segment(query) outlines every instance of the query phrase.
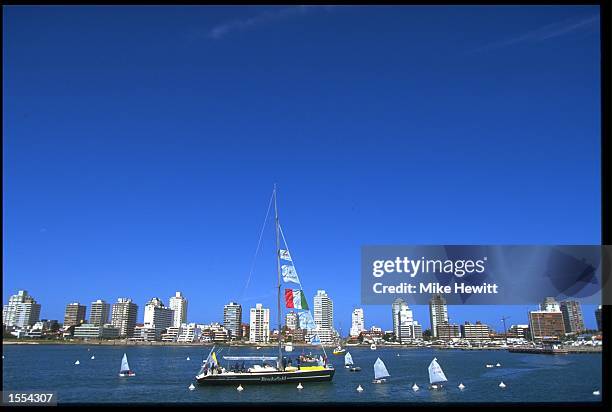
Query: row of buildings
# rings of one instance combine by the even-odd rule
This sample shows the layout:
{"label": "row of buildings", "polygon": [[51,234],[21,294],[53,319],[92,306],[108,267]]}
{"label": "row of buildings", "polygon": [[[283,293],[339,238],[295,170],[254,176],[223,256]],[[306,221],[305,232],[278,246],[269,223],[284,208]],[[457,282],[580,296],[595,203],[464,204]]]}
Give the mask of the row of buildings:
{"label": "row of buildings", "polygon": [[[169,305],[165,306],[162,300],[156,297],[145,304],[143,324],[137,323],[138,305],[128,298],[120,298],[112,305],[100,299],[91,303],[89,319],[87,319],[87,307],[77,302],[66,305],[63,326],[59,332],[65,337],[72,336],[76,338],[114,338],[121,337],[139,341],[217,342],[234,341],[246,341],[254,343],[265,343],[280,339],[301,342],[307,341],[314,335],[318,335],[322,343],[329,344],[337,341],[339,334],[334,328],[333,302],[324,290],[319,290],[314,298],[314,318],[309,319],[294,311],[286,313],[284,326],[280,329],[271,329],[270,310],[259,303],[249,310],[248,324],[242,322],[243,313],[241,304],[231,301],[223,307],[223,323],[199,324],[187,322],[187,299],[179,292],[169,298]],[[558,339],[567,334],[579,334],[585,330],[584,321],[580,304],[575,301],[556,302],[553,298],[546,298],[537,310],[528,312],[529,325],[512,325],[504,333],[504,338],[542,340]],[[352,311],[349,341],[376,341],[385,336],[390,340],[403,344],[423,339],[423,326],[413,317],[413,312],[402,298],[395,300],[391,306],[393,330],[387,332],[375,326],[366,330],[363,308],[357,308]],[[471,341],[485,341],[496,335],[494,328],[480,322],[459,324],[450,323],[446,300],[441,295],[434,295],[429,302],[430,337],[434,340],[465,339]],[[15,295],[11,296],[3,311],[3,325],[17,330],[16,336],[39,336],[46,330],[59,331],[59,321],[39,320],[41,306],[25,291],[20,291]],[[601,306],[595,313],[598,327],[601,331]]]}

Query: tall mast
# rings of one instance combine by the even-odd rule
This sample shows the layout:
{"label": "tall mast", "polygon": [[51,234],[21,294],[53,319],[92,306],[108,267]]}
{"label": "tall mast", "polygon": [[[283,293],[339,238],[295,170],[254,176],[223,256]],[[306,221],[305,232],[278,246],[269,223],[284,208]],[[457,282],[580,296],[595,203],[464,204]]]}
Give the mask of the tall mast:
{"label": "tall mast", "polygon": [[277,203],[277,199],[276,184],[274,184],[274,188],[273,192],[274,196],[275,220],[276,242],[276,252],[277,264],[278,282],[277,305],[278,331],[278,357],[277,366],[279,370],[283,370],[282,363],[281,335],[281,302],[280,298],[281,288],[281,276],[280,253],[279,223]]}

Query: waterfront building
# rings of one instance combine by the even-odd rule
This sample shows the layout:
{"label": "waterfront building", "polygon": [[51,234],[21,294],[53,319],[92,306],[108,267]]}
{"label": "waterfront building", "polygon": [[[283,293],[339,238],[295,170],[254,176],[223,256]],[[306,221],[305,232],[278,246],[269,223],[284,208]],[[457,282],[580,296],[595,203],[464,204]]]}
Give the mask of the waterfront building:
{"label": "waterfront building", "polygon": [[167,328],[165,332],[161,334],[161,341],[164,342],[176,342],[180,333],[182,328],[180,327],[181,326],[177,327],[172,326]]}
{"label": "waterfront building", "polygon": [[89,323],[94,325],[99,326],[109,323],[110,308],[110,304],[103,300],[99,299],[91,303],[91,306]]}
{"label": "waterfront building", "polygon": [[172,326],[174,318],[174,311],[167,307],[166,308],[160,298],[154,297],[145,305],[144,314],[144,326],[146,327],[155,329],[157,337],[160,338],[163,331]]}
{"label": "waterfront building", "polygon": [[314,298],[314,319],[315,329],[312,333],[319,336],[322,344],[334,343],[333,314],[333,302],[324,290],[318,290]]}
{"label": "waterfront building", "polygon": [[64,322],[64,326],[77,326],[82,324],[85,322],[86,314],[86,306],[82,305],[77,302],[67,304],[65,311]]}
{"label": "waterfront building", "polygon": [[111,324],[120,330],[120,336],[129,337],[134,335],[138,310],[138,306],[129,298],[118,298],[117,302],[112,305]]}
{"label": "waterfront building", "polygon": [[400,331],[399,313],[403,308],[408,306],[406,302],[402,298],[398,298],[394,300],[391,306],[392,312],[392,317],[393,333],[397,341],[399,341]]}
{"label": "waterfront building", "polygon": [[560,304],[556,301],[554,297],[546,297],[540,305],[540,309],[541,311],[554,312],[559,312],[561,311],[560,306]]}
{"label": "waterfront building", "polygon": [[156,341],[160,340],[161,336],[159,329],[147,324],[140,324],[135,326],[133,335],[128,340],[135,341]]}
{"label": "waterfront building", "polygon": [[359,336],[360,333],[365,330],[364,312],[362,308],[357,308],[353,310],[351,317],[351,323],[350,336]]}
{"label": "waterfront building", "polygon": [[96,325],[88,323],[84,323],[74,327],[74,338],[87,339],[110,339],[119,337],[119,329],[113,326],[108,324],[104,325]]}
{"label": "waterfront building", "polygon": [[32,328],[35,329],[39,329],[43,331],[55,331],[59,330],[59,324],[57,320],[52,320],[42,319],[34,324]]}
{"label": "waterfront building", "polygon": [[214,322],[209,325],[203,325],[202,327],[200,339],[204,342],[208,342],[221,343],[226,342],[230,340],[231,332],[221,324],[217,322]]}
{"label": "waterfront building", "polygon": [[3,306],[3,325],[8,326],[13,326],[23,328],[33,325],[39,321],[41,305],[37,303],[33,297],[29,295],[26,290],[21,290],[15,295],[10,296],[8,304]]}
{"label": "waterfront building", "polygon": [[243,340],[245,339],[249,339],[250,335],[250,327],[249,323],[242,323],[241,328],[241,335]]}
{"label": "waterfront building", "polygon": [[270,336],[270,309],[262,307],[262,304],[258,303],[255,308],[250,308],[249,341],[253,343],[268,343]]}
{"label": "waterfront building", "polygon": [[444,324],[448,324],[448,311],[445,298],[438,294],[433,295],[429,303],[430,322],[432,335],[434,338],[438,337],[438,325]]}
{"label": "waterfront building", "polygon": [[399,308],[399,312],[397,314],[397,325],[398,327],[396,335],[395,329],[393,333],[395,336],[397,341],[401,343],[406,343],[413,339],[413,328],[414,324],[413,313],[405,302],[402,302]]}
{"label": "waterfront building", "polygon": [[518,324],[516,325],[511,325],[507,332],[507,338],[518,339],[526,339],[528,335],[529,325],[525,324]]}
{"label": "waterfront building", "polygon": [[297,313],[293,311],[286,313],[285,317],[285,321],[286,329],[292,331],[298,329],[299,325],[299,318]]}
{"label": "waterfront building", "polygon": [[414,320],[411,328],[411,332],[412,338],[418,340],[422,340],[423,338],[423,333],[422,326],[415,320]]}
{"label": "waterfront building", "polygon": [[598,331],[602,331],[602,307],[600,304],[596,310],[595,309],[595,314],[597,329]]}
{"label": "waterfront building", "polygon": [[184,324],[181,326],[181,330],[177,338],[177,342],[184,343],[191,343],[196,341],[200,339],[201,333],[201,329],[194,323],[190,323],[188,324]]}
{"label": "waterfront building", "polygon": [[182,294],[182,293],[177,291],[174,296],[169,298],[169,308],[173,310],[173,318],[172,327],[179,327],[183,324],[187,322],[187,309],[188,303],[186,298]]}
{"label": "waterfront building", "polygon": [[469,323],[471,322],[466,321],[461,327],[461,336],[465,339],[471,341],[488,341],[492,332],[489,326],[478,321],[474,324]]}
{"label": "waterfront building", "polygon": [[234,302],[230,302],[224,306],[224,318],[223,325],[230,333],[230,338],[233,340],[240,340],[241,336],[242,312],[242,308],[240,304]]}
{"label": "waterfront building", "polygon": [[566,333],[571,333],[578,334],[582,333],[585,329],[583,315],[580,303],[577,301],[562,301],[560,304],[560,309],[562,313],[563,317],[564,325]]}
{"label": "waterfront building", "polygon": [[461,337],[460,326],[457,324],[450,324],[447,322],[443,323],[437,324],[436,331],[436,338],[442,340],[450,340],[457,339]]}
{"label": "waterfront building", "polygon": [[[561,311],[543,310],[529,311],[529,328],[533,340],[559,340],[565,333],[565,327]],[[554,308],[554,306],[550,306],[549,308]]]}

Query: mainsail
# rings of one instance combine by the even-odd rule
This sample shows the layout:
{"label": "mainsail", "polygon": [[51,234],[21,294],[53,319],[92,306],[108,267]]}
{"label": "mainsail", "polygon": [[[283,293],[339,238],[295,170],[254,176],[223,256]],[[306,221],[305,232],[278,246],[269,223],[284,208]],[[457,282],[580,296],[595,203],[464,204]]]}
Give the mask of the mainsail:
{"label": "mainsail", "polygon": [[374,369],[375,379],[380,379],[385,378],[390,376],[385,365],[381,359],[379,358],[378,357],[374,365]]}
{"label": "mainsail", "polygon": [[345,355],[345,365],[353,365],[353,360],[351,355],[350,352],[347,352]]}
{"label": "mainsail", "polygon": [[125,352],[122,359],[120,371],[122,372],[125,371],[129,371],[130,369],[127,358],[127,354],[126,356]]}
{"label": "mainsail", "polygon": [[438,359],[434,358],[428,368],[430,384],[432,384],[441,382],[445,382],[448,380],[447,379],[439,364],[438,365],[437,360]]}

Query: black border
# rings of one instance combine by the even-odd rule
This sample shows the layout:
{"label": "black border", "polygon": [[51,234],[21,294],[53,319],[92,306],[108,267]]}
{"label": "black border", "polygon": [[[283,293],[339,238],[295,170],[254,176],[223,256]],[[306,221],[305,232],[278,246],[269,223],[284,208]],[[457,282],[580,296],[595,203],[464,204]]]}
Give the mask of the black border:
{"label": "black border", "polygon": [[[602,317],[603,340],[602,367],[602,402],[576,402],[558,403],[554,402],[522,403],[518,402],[470,403],[423,403],[397,402],[383,403],[379,402],[341,403],[325,404],[300,402],[296,403],[270,402],[264,404],[246,403],[137,403],[74,403],[66,404],[58,403],[59,407],[86,408],[114,408],[119,407],[148,409],[170,407],[177,408],[194,407],[230,410],[235,409],[303,409],[322,408],[326,409],[347,408],[376,408],[395,409],[406,408],[417,409],[490,410],[514,408],[541,410],[576,408],[582,411],[612,411],[611,378],[612,357],[608,335],[611,330],[612,306],[603,304]],[[600,9],[600,17],[601,77],[600,81],[601,99],[601,239],[602,245],[612,245],[611,213],[612,209],[611,195],[612,183],[610,164],[612,157],[611,131],[612,107],[610,98],[612,85],[611,80],[612,70],[611,59],[612,49],[611,34],[612,12],[612,0],[582,1],[571,0],[513,1],[491,1],[473,0],[462,4],[446,1],[435,0],[398,3],[374,3],[378,6],[383,5],[515,5],[534,6],[551,5],[598,5]],[[207,5],[206,2],[194,0],[180,0],[172,3],[156,0],[141,3],[130,1],[123,2],[110,0],[105,2],[94,1],[90,3],[63,1],[54,4],[44,1],[15,1],[9,0],[3,2],[2,13],[4,22],[4,6],[37,5],[126,5],[155,6]],[[256,5],[255,3],[240,1],[232,1],[225,3],[209,3],[209,5]],[[319,1],[305,1],[294,4],[321,5],[338,5],[338,3]],[[272,2],[263,3],[269,5],[291,4],[291,2]],[[373,3],[355,2],[350,4],[368,5]],[[35,408],[24,406],[20,408]]]}

